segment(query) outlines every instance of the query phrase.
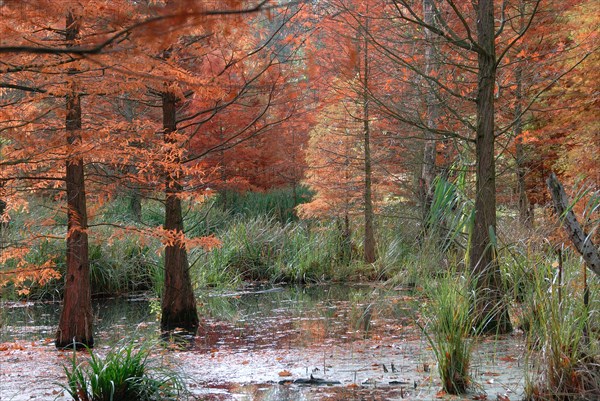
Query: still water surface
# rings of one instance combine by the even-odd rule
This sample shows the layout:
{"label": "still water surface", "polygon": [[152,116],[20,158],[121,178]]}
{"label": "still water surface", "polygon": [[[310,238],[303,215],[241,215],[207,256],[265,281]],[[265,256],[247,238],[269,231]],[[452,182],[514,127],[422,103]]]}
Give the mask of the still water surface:
{"label": "still water surface", "polygon": [[[433,355],[415,323],[418,301],[407,292],[360,285],[356,286],[333,286],[254,288],[231,292],[202,292],[198,298],[201,323],[197,337],[185,345],[183,350],[164,352],[157,350],[164,363],[174,367],[185,377],[191,391],[198,399],[209,400],[273,401],[328,400],[429,400],[434,398],[439,388]],[[56,383],[64,379],[61,365],[69,362],[70,353],[55,351],[52,344],[60,309],[58,303],[3,303],[0,315],[0,343],[13,344],[0,351],[0,400],[63,399]],[[141,297],[97,300],[94,306],[96,352],[102,353],[109,347],[124,341],[158,341],[157,302]],[[478,393],[486,392],[489,399],[495,399],[499,393],[517,401],[522,390],[522,372],[519,339],[510,337],[498,340],[485,340],[478,347],[473,359],[474,378],[479,383],[475,392],[464,399],[471,399]],[[339,384],[328,386],[278,384],[283,381],[307,379],[311,376]]]}

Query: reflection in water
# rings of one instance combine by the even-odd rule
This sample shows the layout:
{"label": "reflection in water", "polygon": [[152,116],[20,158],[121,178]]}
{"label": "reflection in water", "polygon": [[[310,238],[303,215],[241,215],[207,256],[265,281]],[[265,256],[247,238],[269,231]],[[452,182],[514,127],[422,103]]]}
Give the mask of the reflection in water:
{"label": "reflection in water", "polygon": [[[96,343],[113,344],[123,339],[129,339],[134,340],[148,338],[154,339],[158,337],[156,315],[152,314],[148,300],[132,300],[125,298],[98,299],[93,302],[93,309],[95,321],[94,326]],[[0,342],[12,342],[18,340],[31,341],[39,341],[54,337],[60,314],[60,303],[37,302],[33,303],[12,302],[2,304],[0,311]]]}
{"label": "reflection in water", "polygon": [[304,347],[322,343],[332,339],[343,342],[388,335],[400,324],[410,325],[412,321],[412,304],[389,301],[398,294],[376,290],[362,286],[351,287],[333,286],[316,286],[304,288],[291,288],[279,291],[234,293],[217,296],[206,296],[201,298],[201,323],[196,342],[198,350],[210,351],[216,349],[236,349],[243,347],[251,350],[265,348],[284,349],[294,347]]}
{"label": "reflection in water", "polygon": [[[399,399],[432,400],[440,386],[433,374],[423,370],[424,364],[434,364],[433,356],[414,324],[414,300],[404,293],[366,286],[313,286],[284,288],[258,288],[230,293],[204,292],[197,294],[201,324],[196,337],[169,338],[169,347],[175,352],[156,352],[166,363],[179,367],[195,395],[205,401],[260,401],[377,400]],[[3,303],[0,312],[0,342],[26,341],[38,354],[19,346],[0,355],[0,394],[16,401],[25,401],[31,398],[55,399],[56,380],[62,380],[61,364],[68,361],[69,354],[57,352],[45,339],[54,337],[61,305],[54,303]],[[120,341],[159,342],[160,332],[157,317],[157,300],[105,299],[94,302],[95,336],[100,351]],[[493,355],[498,352],[506,354],[515,351],[515,339],[484,343],[478,355],[473,357],[473,367],[479,380],[493,396],[507,388],[505,383],[522,383],[522,372],[517,364],[504,363]],[[323,386],[279,385],[281,379],[307,378],[311,375],[330,381],[342,382],[339,386]]]}
{"label": "reflection in water", "polygon": [[229,400],[227,394],[235,394],[235,401],[318,401],[322,400],[335,401],[354,401],[403,399],[409,396],[409,391],[404,388],[392,388],[388,387],[364,389],[360,388],[352,388],[336,386],[334,387],[306,387],[266,384],[252,384],[238,385],[234,384],[229,386],[223,391],[217,391],[213,393],[204,394],[201,398],[205,401],[214,401]]}
{"label": "reflection in water", "polygon": [[[389,302],[390,298],[398,294],[381,291],[364,286],[314,286],[310,287],[295,287],[228,293],[199,293],[199,309],[201,323],[195,343],[198,350],[210,351],[216,347],[259,349],[276,347],[280,348],[306,346],[332,339],[344,341],[381,335],[399,323],[411,321],[411,305]],[[158,321],[149,300],[138,298],[134,299],[120,298],[94,300],[95,334],[98,343],[111,344],[121,340],[159,339]],[[60,303],[38,303],[10,302],[1,304],[0,315],[0,342],[11,342],[16,340],[37,341],[53,337],[58,323]],[[387,328],[386,323],[393,324]]]}

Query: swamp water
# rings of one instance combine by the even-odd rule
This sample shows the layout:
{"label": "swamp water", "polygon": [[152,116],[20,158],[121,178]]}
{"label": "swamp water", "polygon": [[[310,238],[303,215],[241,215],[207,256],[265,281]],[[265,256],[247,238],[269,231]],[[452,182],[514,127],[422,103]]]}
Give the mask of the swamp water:
{"label": "swamp water", "polygon": [[[203,293],[199,299],[200,326],[197,337],[182,350],[156,350],[155,354],[184,377],[190,390],[197,399],[213,401],[388,400],[431,400],[439,396],[440,384],[432,351],[415,324],[418,301],[404,291],[390,291],[368,286],[313,286],[315,287],[254,289],[228,293]],[[72,352],[55,351],[52,338],[59,318],[60,303],[4,303],[0,312],[0,400],[67,400],[57,383],[65,381],[62,365],[69,365]],[[520,338],[482,339],[472,357],[472,372],[476,384],[472,393],[462,397],[444,397],[451,399],[483,399],[496,400],[499,395],[511,400],[520,400],[523,386],[523,352]],[[124,340],[143,342],[158,340],[157,302],[140,298],[99,300],[94,303],[96,352],[102,354],[107,348]],[[297,379],[310,379],[311,375],[333,385],[323,385],[290,383]],[[85,354],[79,353],[77,357],[83,359]]]}

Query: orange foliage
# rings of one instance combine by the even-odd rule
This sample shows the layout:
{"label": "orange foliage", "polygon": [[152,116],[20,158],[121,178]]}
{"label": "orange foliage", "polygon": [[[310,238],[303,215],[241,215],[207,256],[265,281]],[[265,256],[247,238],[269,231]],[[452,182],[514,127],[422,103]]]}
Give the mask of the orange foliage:
{"label": "orange foliage", "polygon": [[[281,99],[286,92],[283,83],[297,72],[279,64],[268,45],[277,31],[276,26],[257,31],[255,26],[266,26],[267,17],[259,12],[219,15],[220,10],[241,11],[254,6],[244,1],[145,2],[89,0],[85,1],[26,1],[3,2],[0,27],[1,45],[30,46],[46,49],[40,52],[14,51],[2,54],[0,98],[1,199],[8,203],[1,219],[8,220],[14,211],[23,209],[29,197],[51,193],[54,199],[64,201],[65,179],[64,167],[67,160],[83,158],[86,164],[86,187],[91,225],[103,222],[94,221],[95,212],[110,198],[121,196],[133,189],[142,194],[164,194],[167,175],[183,185],[184,192],[180,197],[201,201],[222,169],[232,167],[210,162],[206,146],[227,152],[239,144],[247,149],[246,161],[250,163],[261,152],[255,174],[248,176],[228,175],[223,181],[247,180],[259,188],[298,180],[302,173],[302,161],[289,170],[285,148],[273,153],[268,147],[279,142],[263,137],[289,117],[293,109]],[[3,275],[3,283],[10,279],[18,285],[31,281],[44,282],[56,276],[50,261],[40,266],[27,265],[21,248],[2,250],[2,262],[18,260],[18,269]],[[75,91],[83,92],[81,140],[66,142],[64,98]],[[209,249],[220,244],[215,237],[193,238],[155,226],[143,235],[160,238],[164,244],[182,243],[189,247],[199,246]],[[159,104],[164,91],[174,95],[179,106],[177,129],[164,139]],[[76,16],[79,34],[70,44],[64,40],[65,15],[69,12]],[[20,242],[31,245],[39,231],[39,221],[32,221]],[[294,125],[288,125],[286,131],[293,139],[280,145],[300,149],[304,139],[293,133]],[[215,127],[223,128],[225,137],[206,141],[204,133]],[[268,179],[266,171],[278,162],[282,165]],[[286,15],[272,15],[269,20],[281,22]],[[74,54],[64,53],[65,46],[73,44]],[[243,163],[232,168],[251,171]],[[96,234],[92,228],[87,230],[92,237]]]}

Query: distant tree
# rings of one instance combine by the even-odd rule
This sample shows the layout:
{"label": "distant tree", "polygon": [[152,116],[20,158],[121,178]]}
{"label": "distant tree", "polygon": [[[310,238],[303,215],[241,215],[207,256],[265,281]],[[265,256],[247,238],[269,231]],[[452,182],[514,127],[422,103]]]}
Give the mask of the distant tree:
{"label": "distant tree", "polygon": [[[502,32],[508,18],[505,9],[496,9],[492,0],[480,0],[472,4],[460,4],[456,2],[418,1],[396,1],[387,8],[390,31],[380,30],[370,36],[377,49],[393,63],[419,77],[429,89],[426,93],[427,103],[433,104],[435,96],[440,109],[434,113],[445,113],[444,121],[433,121],[429,110],[427,119],[422,119],[421,114],[407,113],[380,97],[379,103],[403,123],[429,133],[438,135],[438,140],[448,137],[467,140],[475,145],[475,217],[468,253],[472,272],[476,278],[479,295],[477,309],[486,331],[506,332],[511,330],[507,307],[502,302],[503,297],[500,273],[495,254],[496,216],[496,183],[495,146],[496,134],[495,91],[498,64],[507,52],[525,33],[536,11],[535,1],[524,28],[503,43],[498,55],[495,40]],[[406,32],[427,31],[425,49],[435,49],[445,57],[437,63],[437,68],[432,68],[432,58],[427,56],[424,64],[402,47],[398,47],[389,35],[402,29],[407,26]],[[495,13],[499,13],[500,24],[496,26]],[[427,144],[434,139],[428,134],[425,138]],[[469,138],[469,131],[473,131],[473,138]]]}
{"label": "distant tree", "polygon": [[[599,75],[600,57],[598,52],[597,19],[593,17],[600,11],[599,3],[592,1],[579,1],[577,2],[559,2],[553,6],[556,11],[544,26],[538,27],[545,40],[537,42],[533,52],[528,49],[524,54],[532,59],[530,64],[541,63],[549,79],[532,83],[534,88],[531,92],[542,92],[534,101],[529,124],[522,134],[522,142],[528,150],[526,185],[527,195],[534,204],[544,205],[551,200],[545,189],[545,184],[550,172],[554,172],[567,184],[574,184],[583,178],[597,187],[600,182],[600,170],[596,156],[600,150],[600,134],[597,112],[599,100],[596,94]],[[534,67],[526,66],[527,70]]]}
{"label": "distant tree", "polygon": [[311,131],[306,157],[308,166],[305,182],[315,193],[312,201],[299,206],[300,217],[328,217],[338,221],[343,247],[340,259],[346,263],[350,261],[351,251],[352,218],[363,208],[364,193],[362,156],[359,146],[361,139],[361,124],[348,113],[355,112],[360,112],[352,100],[339,99],[337,103],[333,103],[324,108],[319,115],[319,121]]}
{"label": "distant tree", "polygon": [[[438,142],[440,142],[440,138],[434,133],[438,126],[438,122],[440,111],[439,89],[436,85],[429,82],[425,82],[426,124],[427,128],[424,131],[423,159],[420,177],[420,200],[423,211],[423,221],[426,221],[428,215],[430,210],[433,197],[434,181],[438,174],[437,157]],[[439,40],[431,30],[427,29],[423,29],[425,43],[424,54],[424,73],[428,76],[434,76],[439,75],[439,62],[438,47],[437,43]],[[423,23],[438,29],[438,25],[434,0],[423,0]]]}
{"label": "distant tree", "polygon": [[[308,50],[316,67],[312,71],[313,86],[320,95],[323,106],[328,107],[337,103],[337,107],[345,107],[349,118],[360,124],[361,141],[353,146],[360,150],[360,155],[353,155],[362,162],[362,184],[360,192],[362,197],[362,215],[364,228],[363,245],[363,255],[365,263],[373,263],[376,259],[374,188],[375,170],[384,168],[379,163],[382,151],[372,149],[383,131],[378,120],[379,116],[374,113],[371,98],[371,90],[381,84],[377,69],[374,65],[372,49],[368,32],[370,19],[365,17],[373,12],[377,13],[380,8],[373,2],[365,2],[361,3],[333,0],[320,4],[316,12],[320,19],[316,23],[319,28],[318,33],[312,39]],[[351,137],[357,135],[356,128],[349,127]]]}

